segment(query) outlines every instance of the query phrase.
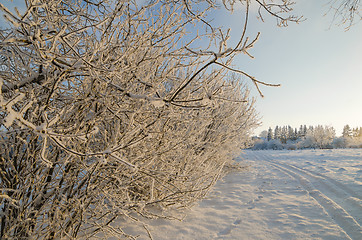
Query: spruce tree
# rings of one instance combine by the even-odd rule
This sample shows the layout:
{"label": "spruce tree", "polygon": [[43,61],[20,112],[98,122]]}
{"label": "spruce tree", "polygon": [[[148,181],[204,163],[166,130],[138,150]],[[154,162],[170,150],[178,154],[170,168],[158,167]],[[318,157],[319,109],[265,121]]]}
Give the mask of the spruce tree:
{"label": "spruce tree", "polygon": [[273,139],[273,131],[270,126],[268,130],[267,141],[269,141]]}
{"label": "spruce tree", "polygon": [[274,139],[279,139],[280,141],[281,135],[281,129],[277,126],[276,125],[274,132]]}
{"label": "spruce tree", "polygon": [[352,135],[352,131],[349,125],[348,124],[344,126],[342,134],[343,137],[351,137]]}

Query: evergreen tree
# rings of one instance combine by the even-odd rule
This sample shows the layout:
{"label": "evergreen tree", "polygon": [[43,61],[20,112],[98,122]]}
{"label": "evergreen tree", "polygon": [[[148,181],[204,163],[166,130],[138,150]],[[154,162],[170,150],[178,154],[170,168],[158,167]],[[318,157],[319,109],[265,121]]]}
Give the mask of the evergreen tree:
{"label": "evergreen tree", "polygon": [[281,129],[277,126],[276,125],[274,132],[274,139],[279,139],[280,141],[281,135]]}
{"label": "evergreen tree", "polygon": [[273,139],[273,131],[270,126],[268,130],[267,140],[269,141]]}
{"label": "evergreen tree", "polygon": [[287,140],[288,136],[287,127],[285,126],[283,126],[281,130],[281,136],[280,138],[281,142],[285,144]]}
{"label": "evergreen tree", "polygon": [[303,125],[300,125],[297,136],[297,138],[302,138],[303,134]]}
{"label": "evergreen tree", "polygon": [[351,137],[352,135],[352,131],[349,125],[348,124],[344,126],[342,134],[343,137]]}
{"label": "evergreen tree", "polygon": [[359,134],[359,130],[357,126],[356,128],[353,128],[352,133],[353,138],[357,138]]}
{"label": "evergreen tree", "polygon": [[295,137],[293,128],[289,125],[288,126],[288,136],[287,140],[294,140]]}
{"label": "evergreen tree", "polygon": [[305,138],[305,137],[307,133],[307,129],[306,125],[300,125],[299,131],[297,137],[298,138],[302,139]]}
{"label": "evergreen tree", "polygon": [[314,132],[314,128],[311,124],[308,128],[309,129],[305,132],[307,133],[311,132],[312,134]]}
{"label": "evergreen tree", "polygon": [[303,127],[303,137],[305,137],[307,133],[307,127],[305,124]]}

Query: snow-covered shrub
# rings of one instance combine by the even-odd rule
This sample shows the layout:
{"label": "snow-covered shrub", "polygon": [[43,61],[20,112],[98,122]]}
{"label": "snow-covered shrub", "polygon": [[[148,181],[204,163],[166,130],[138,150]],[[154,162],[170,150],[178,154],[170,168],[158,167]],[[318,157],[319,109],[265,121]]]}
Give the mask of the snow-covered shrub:
{"label": "snow-covered shrub", "polygon": [[297,147],[300,149],[307,148],[316,148],[317,146],[317,145],[313,136],[309,135],[308,137],[308,134],[305,138],[297,143]]}
{"label": "snow-covered shrub", "polygon": [[260,138],[256,139],[253,141],[253,145],[252,145],[251,149],[256,150],[266,150],[268,149],[268,145],[267,141],[263,140],[265,139],[258,139]]}
{"label": "snow-covered shrub", "polygon": [[280,140],[276,139],[274,139],[272,140],[267,142],[268,149],[279,150],[285,149],[284,148],[284,147]]}
{"label": "snow-covered shrub", "polygon": [[362,137],[347,137],[345,138],[346,146],[346,147],[351,148],[362,148]]}
{"label": "snow-covered shrub", "polygon": [[347,146],[347,142],[345,137],[337,137],[339,138],[334,138],[333,143],[332,141],[333,148],[346,148]]}
{"label": "snow-covered shrub", "polygon": [[286,143],[284,148],[288,150],[296,150],[297,148],[297,143],[294,141],[287,141],[287,143]]}
{"label": "snow-covered shrub", "polygon": [[259,139],[255,140],[251,149],[256,150],[270,150],[268,149],[277,150],[281,150],[285,148],[285,145],[280,142],[280,140],[276,139],[275,139],[268,141],[265,139]]}
{"label": "snow-covered shrub", "polygon": [[332,143],[335,136],[335,131],[333,127],[317,125],[316,127],[308,129],[305,138],[297,144],[298,148],[330,148],[332,147]]}
{"label": "snow-covered shrub", "polygon": [[344,145],[344,147],[353,148],[362,148],[362,127],[351,128],[348,124],[344,126],[342,136],[339,141],[343,141]]}
{"label": "snow-covered shrub", "polygon": [[[25,13],[13,12],[0,5],[13,28],[0,33],[0,48],[1,62],[0,73],[1,133],[0,144],[1,224],[0,239],[34,239],[89,238],[99,233],[103,236],[126,235],[121,226],[115,229],[111,224],[117,217],[136,212],[149,217],[155,217],[149,207],[186,206],[203,196],[219,177],[225,165],[230,163],[234,152],[245,143],[251,130],[257,123],[253,100],[249,96],[249,91],[239,79],[230,75],[229,71],[238,72],[250,78],[257,87],[260,82],[244,72],[230,68],[233,57],[240,53],[249,55],[248,51],[258,39],[250,40],[243,35],[237,46],[227,47],[230,32],[212,27],[202,19],[212,5],[207,1],[197,5],[197,10],[192,8],[194,2],[180,1],[151,1],[138,7],[135,1],[108,1],[27,0]],[[195,25],[208,30],[189,33],[186,28]],[[283,1],[283,5],[289,5],[288,1]]]}

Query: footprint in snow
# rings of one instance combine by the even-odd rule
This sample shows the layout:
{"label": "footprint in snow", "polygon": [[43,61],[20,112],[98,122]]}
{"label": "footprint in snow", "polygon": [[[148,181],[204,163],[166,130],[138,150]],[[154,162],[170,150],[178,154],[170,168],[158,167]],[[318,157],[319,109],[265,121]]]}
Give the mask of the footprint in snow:
{"label": "footprint in snow", "polygon": [[237,227],[237,225],[238,225],[243,221],[239,218],[235,220],[232,225],[231,225],[218,233],[218,236],[224,236],[230,234],[233,229]]}
{"label": "footprint in snow", "polygon": [[249,201],[247,204],[251,206],[248,207],[248,209],[254,209],[255,207],[255,205],[254,200]]}
{"label": "footprint in snow", "polygon": [[262,200],[263,196],[261,195],[259,195],[257,199],[254,200],[256,201],[260,201],[261,198]]}
{"label": "footprint in snow", "polygon": [[247,208],[250,209],[254,209],[255,207],[255,202],[261,201],[259,200],[263,198],[263,197],[264,196],[260,195],[255,199],[250,201],[246,204],[250,204],[251,205]]}

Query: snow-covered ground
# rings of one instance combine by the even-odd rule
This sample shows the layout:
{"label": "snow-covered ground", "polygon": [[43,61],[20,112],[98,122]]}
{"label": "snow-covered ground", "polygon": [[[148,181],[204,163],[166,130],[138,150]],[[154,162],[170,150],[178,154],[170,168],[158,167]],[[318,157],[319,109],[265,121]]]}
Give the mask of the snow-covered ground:
{"label": "snow-covered ground", "polygon": [[[161,219],[146,221],[146,224],[154,239],[183,239],[187,240],[198,239],[314,239],[353,239],[358,240],[362,239],[362,149],[340,149],[338,150],[262,151],[246,151],[238,160],[249,167],[246,171],[233,173],[225,177],[215,186],[206,199],[187,211],[187,215],[183,221]],[[131,225],[125,228],[126,233],[140,234],[139,239],[148,239],[146,231]]]}

